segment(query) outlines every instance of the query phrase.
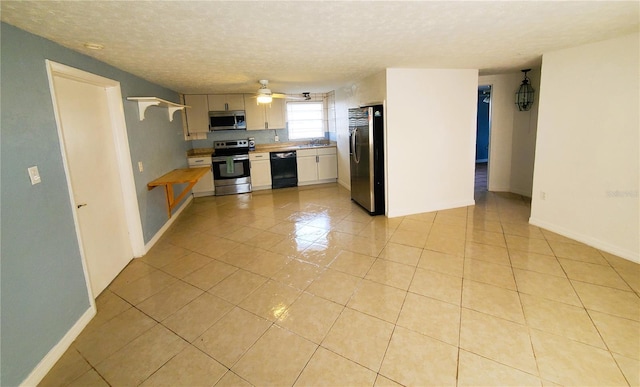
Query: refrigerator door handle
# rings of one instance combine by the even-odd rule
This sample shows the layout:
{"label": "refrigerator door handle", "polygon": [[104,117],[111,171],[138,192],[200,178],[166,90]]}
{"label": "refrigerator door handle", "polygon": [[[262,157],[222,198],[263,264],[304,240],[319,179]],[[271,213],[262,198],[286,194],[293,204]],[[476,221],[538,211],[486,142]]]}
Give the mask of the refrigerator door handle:
{"label": "refrigerator door handle", "polygon": [[352,132],[351,141],[351,145],[353,157],[355,163],[359,163],[360,161],[360,156],[358,155],[357,148],[356,143],[357,145],[357,135],[358,129],[354,128]]}
{"label": "refrigerator door handle", "polygon": [[349,152],[350,156],[353,156],[353,143],[354,129],[350,129],[349,136]]}

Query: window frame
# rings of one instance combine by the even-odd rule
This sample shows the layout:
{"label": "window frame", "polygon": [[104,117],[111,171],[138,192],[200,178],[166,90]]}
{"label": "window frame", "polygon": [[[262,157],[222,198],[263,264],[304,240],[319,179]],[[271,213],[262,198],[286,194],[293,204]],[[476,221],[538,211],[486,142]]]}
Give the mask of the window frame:
{"label": "window frame", "polygon": [[[326,138],[326,112],[325,105],[324,101],[313,100],[311,101],[289,101],[286,103],[287,115],[287,125],[289,140],[301,140],[322,138]],[[320,113],[320,121],[319,136],[303,136],[305,137],[291,136],[297,132],[295,122],[301,122],[306,120],[291,120],[290,105],[293,111],[294,106],[300,106],[309,105],[311,104],[319,105],[321,110]],[[318,119],[310,119],[307,121],[314,121]],[[298,130],[304,130],[303,128]]]}

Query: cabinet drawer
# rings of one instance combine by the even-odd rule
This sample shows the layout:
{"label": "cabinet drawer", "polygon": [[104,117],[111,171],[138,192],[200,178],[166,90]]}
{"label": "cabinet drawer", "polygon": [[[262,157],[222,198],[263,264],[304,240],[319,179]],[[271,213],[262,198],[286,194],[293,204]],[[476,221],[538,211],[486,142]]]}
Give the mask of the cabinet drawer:
{"label": "cabinet drawer", "polygon": [[269,153],[265,152],[263,153],[250,153],[249,155],[249,159],[252,160],[269,160],[270,156]]}
{"label": "cabinet drawer", "polygon": [[336,147],[335,147],[331,146],[333,147],[328,147],[318,148],[317,150],[317,154],[319,155],[323,155],[336,154]]}
{"label": "cabinet drawer", "polygon": [[299,157],[310,156],[314,156],[318,153],[316,153],[316,149],[298,149],[297,152],[297,156]]}
{"label": "cabinet drawer", "polygon": [[212,164],[211,163],[211,157],[205,157],[189,157],[188,160],[188,165],[191,166],[197,166],[201,165],[203,166]]}

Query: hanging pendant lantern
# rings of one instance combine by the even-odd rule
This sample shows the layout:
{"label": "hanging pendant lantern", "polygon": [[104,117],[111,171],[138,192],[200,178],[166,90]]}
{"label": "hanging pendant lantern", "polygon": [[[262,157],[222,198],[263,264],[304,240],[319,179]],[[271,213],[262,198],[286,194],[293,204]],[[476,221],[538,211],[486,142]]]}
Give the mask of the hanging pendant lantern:
{"label": "hanging pendant lantern", "polygon": [[531,69],[520,70],[524,73],[524,78],[518,90],[515,95],[515,102],[518,107],[519,111],[526,111],[530,110],[534,100],[534,90],[529,83],[529,79],[527,76],[527,72],[531,71]]}

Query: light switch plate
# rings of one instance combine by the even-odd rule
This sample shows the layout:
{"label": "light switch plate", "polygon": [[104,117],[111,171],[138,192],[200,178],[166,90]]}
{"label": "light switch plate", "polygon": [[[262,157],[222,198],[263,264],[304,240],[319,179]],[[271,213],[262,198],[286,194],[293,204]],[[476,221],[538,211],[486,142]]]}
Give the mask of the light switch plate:
{"label": "light switch plate", "polygon": [[36,184],[41,183],[41,179],[37,166],[33,166],[28,168],[28,172],[31,182],[32,186]]}
{"label": "light switch plate", "polygon": [[144,171],[144,167],[142,161],[140,161],[139,160],[138,165],[139,172],[143,172]]}

